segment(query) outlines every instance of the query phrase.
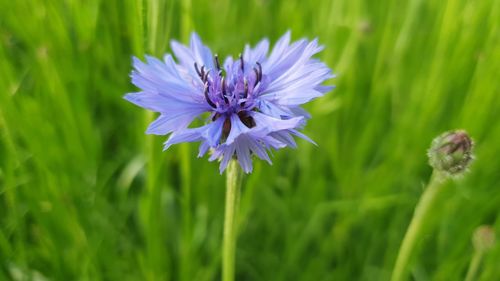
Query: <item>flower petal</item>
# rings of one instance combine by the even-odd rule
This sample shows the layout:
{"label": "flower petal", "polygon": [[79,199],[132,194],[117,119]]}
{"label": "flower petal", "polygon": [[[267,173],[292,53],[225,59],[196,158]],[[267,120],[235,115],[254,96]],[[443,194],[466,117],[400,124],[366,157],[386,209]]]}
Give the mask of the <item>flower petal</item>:
{"label": "flower petal", "polygon": [[197,34],[193,32],[191,36],[190,44],[189,48],[178,42],[174,40],[171,41],[171,47],[173,52],[185,71],[187,71],[196,81],[201,82],[201,80],[196,72],[196,71],[194,66],[195,62],[200,69],[203,65],[206,69],[214,69],[214,59],[211,52],[209,48],[203,44],[200,38]]}
{"label": "flower petal", "polygon": [[307,102],[326,93],[330,88],[320,85],[326,80],[333,77],[330,70],[326,65],[310,57],[322,50],[322,46],[319,46],[316,39],[308,43],[304,40],[299,41],[292,44],[279,60],[273,65],[266,64],[265,71],[269,82],[260,94],[259,99],[270,101],[276,104],[291,106],[299,105]]}
{"label": "flower petal", "polygon": [[237,114],[233,114],[230,116],[231,128],[230,132],[225,142],[226,144],[230,144],[234,142],[236,138],[242,134],[246,133],[251,129],[247,127],[247,126],[243,124]]}
{"label": "flower petal", "polygon": [[201,135],[202,130],[201,128],[197,128],[195,129],[188,129],[172,133],[169,138],[164,144],[164,151],[168,149],[171,145],[183,142],[193,142],[202,140],[202,136]]}
{"label": "flower petal", "polygon": [[316,142],[315,142],[310,138],[304,134],[296,130],[291,130],[290,132],[295,135],[315,145],[317,145]]}
{"label": "flower petal", "polygon": [[255,129],[258,132],[263,135],[267,135],[272,132],[276,132],[278,131],[294,129],[299,127],[303,125],[304,119],[303,117],[295,117],[288,119],[284,119],[286,120],[276,118],[257,112],[252,112],[251,116],[252,116],[256,124]]}
{"label": "flower petal", "polygon": [[237,159],[245,173],[250,173],[252,170],[251,152],[248,137],[242,137],[236,142],[235,143],[235,148]]}
{"label": "flower petal", "polygon": [[155,121],[151,123],[147,129],[146,133],[149,134],[161,135],[165,135],[177,130],[185,129],[193,120],[198,114],[194,114],[180,113],[176,114],[162,113]]}
{"label": "flower petal", "polygon": [[202,141],[211,147],[217,146],[219,142],[221,137],[224,118],[220,118],[215,121],[201,127],[195,128],[190,128],[179,131],[174,132],[165,143],[164,150],[168,149],[171,145],[176,144],[182,142],[189,142]]}
{"label": "flower petal", "polygon": [[191,35],[191,39],[190,44],[191,49],[196,62],[200,63],[200,68],[202,65],[210,69],[214,69],[214,58],[211,51],[207,46],[203,45],[203,44],[200,38],[197,34],[198,33],[193,32]]}
{"label": "flower petal", "polygon": [[226,169],[229,162],[232,158],[234,154],[236,147],[236,146],[234,143],[230,145],[225,145],[220,147],[222,158],[219,168],[220,173],[222,174],[225,169]]}
{"label": "flower petal", "polygon": [[287,31],[277,42],[274,47],[271,53],[263,66],[267,66],[265,68],[268,66],[271,66],[281,59],[281,58],[287,49],[290,42],[291,35],[291,31]]}
{"label": "flower petal", "polygon": [[255,65],[257,61],[258,62],[262,64],[265,61],[267,53],[269,49],[269,40],[267,39],[263,39],[253,48],[252,48],[248,45],[245,46],[245,49],[243,55],[244,60],[250,65]]}
{"label": "flower petal", "polygon": [[251,151],[255,153],[259,158],[266,161],[270,164],[272,164],[271,160],[270,160],[269,156],[266,151],[265,147],[261,143],[254,139],[250,138],[249,138],[247,143]]}
{"label": "flower petal", "polygon": [[274,132],[270,133],[270,136],[283,143],[290,147],[295,148],[297,147],[297,145],[294,139],[288,131],[283,130],[283,131]]}
{"label": "flower petal", "polygon": [[165,62],[159,60],[151,57],[146,57],[147,62],[145,63],[134,56],[133,61],[135,70],[131,73],[132,83],[143,90],[148,91],[160,92],[171,96],[179,95],[179,98],[185,98],[202,97],[202,92],[187,81],[182,78],[172,60],[167,58]]}
{"label": "flower petal", "polygon": [[210,111],[210,106],[206,102],[190,101],[185,101],[176,99],[171,96],[149,92],[138,92],[136,93],[130,93],[124,96],[124,100],[125,99],[139,106],[156,112],[167,113],[167,112],[174,113],[182,113],[198,115],[206,111]]}

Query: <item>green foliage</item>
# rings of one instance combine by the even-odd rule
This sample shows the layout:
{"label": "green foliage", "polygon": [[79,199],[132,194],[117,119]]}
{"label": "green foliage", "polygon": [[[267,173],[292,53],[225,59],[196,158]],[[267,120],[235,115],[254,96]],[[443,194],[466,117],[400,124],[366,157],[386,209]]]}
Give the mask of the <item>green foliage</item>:
{"label": "green foliage", "polygon": [[[193,29],[220,55],[237,54],[246,42],[255,43],[265,35],[274,41],[289,28],[294,38],[317,36],[326,47],[320,55],[337,74],[335,91],[307,106],[313,116],[305,131],[318,143],[317,147],[300,140],[298,149],[275,152],[273,167],[257,161],[254,173],[246,177],[242,197],[240,234],[237,249],[237,280],[387,280],[414,207],[431,172],[425,153],[432,139],[445,130],[465,128],[475,140],[477,159],[464,179],[451,183],[446,194],[439,200],[411,268],[413,280],[462,280],[472,255],[471,234],[479,224],[492,224],[499,233],[500,179],[500,83],[500,0],[399,1],[259,0],[239,1],[219,0],[209,1],[111,0],[23,1],[0,0],[0,280],[216,280],[220,278],[222,224],[224,200],[224,177],[218,174],[218,164],[196,158],[196,145],[180,145],[162,153],[163,137],[143,135],[153,115],[121,99],[125,93],[137,90],[130,84],[131,57],[168,52],[170,38],[185,42]],[[499,280],[500,246],[496,246],[486,255],[477,280]]]}

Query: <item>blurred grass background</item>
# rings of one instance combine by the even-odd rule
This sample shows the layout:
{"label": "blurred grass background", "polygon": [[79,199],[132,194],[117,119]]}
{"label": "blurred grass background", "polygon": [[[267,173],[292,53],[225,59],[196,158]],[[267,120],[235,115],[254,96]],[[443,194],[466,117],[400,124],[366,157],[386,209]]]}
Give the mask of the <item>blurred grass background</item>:
{"label": "blurred grass background", "polygon": [[[299,140],[299,149],[276,151],[273,166],[255,161],[255,171],[245,179],[237,257],[237,280],[387,280],[414,207],[431,172],[425,153],[433,137],[446,130],[464,127],[477,141],[477,159],[466,178],[446,185],[411,267],[412,280],[462,280],[473,252],[470,237],[479,224],[492,224],[499,232],[500,196],[500,0],[471,1],[459,0],[436,1],[298,0],[200,1],[120,0],[0,1],[0,280],[217,280],[220,275],[220,253],[225,177],[218,175],[218,164],[196,158],[196,144],[180,145],[162,154],[163,137],[143,135],[153,115],[121,99],[125,93],[137,90],[130,84],[131,56],[160,55],[169,51],[169,39],[187,41],[190,32],[196,30],[208,45],[222,56],[239,54],[246,42],[254,43],[267,35],[273,42],[289,28],[294,39],[318,37],[327,48],[319,55],[339,76],[330,83],[338,85],[332,93],[306,106],[313,115],[305,131],[318,143],[318,147]],[[478,280],[500,280],[500,246],[496,246],[485,258]]]}

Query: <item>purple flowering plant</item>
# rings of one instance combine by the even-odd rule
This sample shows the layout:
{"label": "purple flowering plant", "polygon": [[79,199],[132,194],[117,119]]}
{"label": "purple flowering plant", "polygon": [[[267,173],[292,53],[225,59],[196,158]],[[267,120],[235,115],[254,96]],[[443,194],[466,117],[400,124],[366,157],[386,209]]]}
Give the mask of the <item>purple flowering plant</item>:
{"label": "purple flowering plant", "polygon": [[[312,57],[323,49],[316,39],[311,41],[303,39],[291,43],[290,31],[278,40],[269,54],[269,41],[265,38],[252,48],[247,44],[238,59],[228,56],[223,62],[204,45],[196,33],[192,34],[189,47],[174,41],[170,44],[176,60],[169,54],[165,55],[163,61],[146,55],[146,63],[134,57],[133,62],[135,70],[131,73],[132,83],[139,88],[139,92],[127,94],[125,99],[141,107],[160,113],[159,117],[148,127],[146,134],[169,135],[164,150],[168,149],[171,145],[183,142],[201,142],[199,149],[199,158],[211,150],[210,161],[220,159],[220,173],[224,171],[232,158],[236,158],[246,174],[252,171],[252,155],[271,163],[268,152],[272,149],[279,149],[285,147],[296,147],[295,136],[314,142],[300,131],[311,116],[300,106],[330,91],[334,87],[322,85],[324,81],[334,76],[329,68],[322,62]],[[206,124],[192,129],[190,125],[195,119],[205,117]]]}

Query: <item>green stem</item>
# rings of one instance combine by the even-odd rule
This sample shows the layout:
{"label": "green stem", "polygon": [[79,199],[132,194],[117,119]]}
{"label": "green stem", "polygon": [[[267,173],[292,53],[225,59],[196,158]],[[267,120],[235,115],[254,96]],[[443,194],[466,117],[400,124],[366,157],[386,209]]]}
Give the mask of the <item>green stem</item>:
{"label": "green stem", "polygon": [[226,171],[227,178],[226,179],[226,195],[225,212],[223,236],[222,261],[222,281],[234,281],[235,263],[235,251],[236,245],[237,223],[237,216],[239,201],[240,201],[242,172],[236,160],[232,159],[230,162]]}
{"label": "green stem", "polygon": [[191,184],[190,157],[189,144],[181,144],[181,171],[183,199],[182,202],[183,224],[182,234],[183,232],[181,247],[180,280],[192,280],[190,275],[192,259],[191,258],[192,227],[191,217],[192,219],[191,210]]}
{"label": "green stem", "polygon": [[412,219],[400,247],[398,255],[394,269],[392,273],[391,281],[403,281],[406,275],[407,267],[414,249],[422,230],[423,225],[426,220],[427,216],[438,196],[437,196],[442,189],[441,187],[444,182],[445,176],[435,170],[432,175],[429,183],[419,201],[417,205]]}
{"label": "green stem", "polygon": [[483,252],[481,251],[476,250],[473,256],[469,266],[468,271],[466,276],[465,281],[472,281],[477,274],[479,267],[480,266],[483,254]]}

